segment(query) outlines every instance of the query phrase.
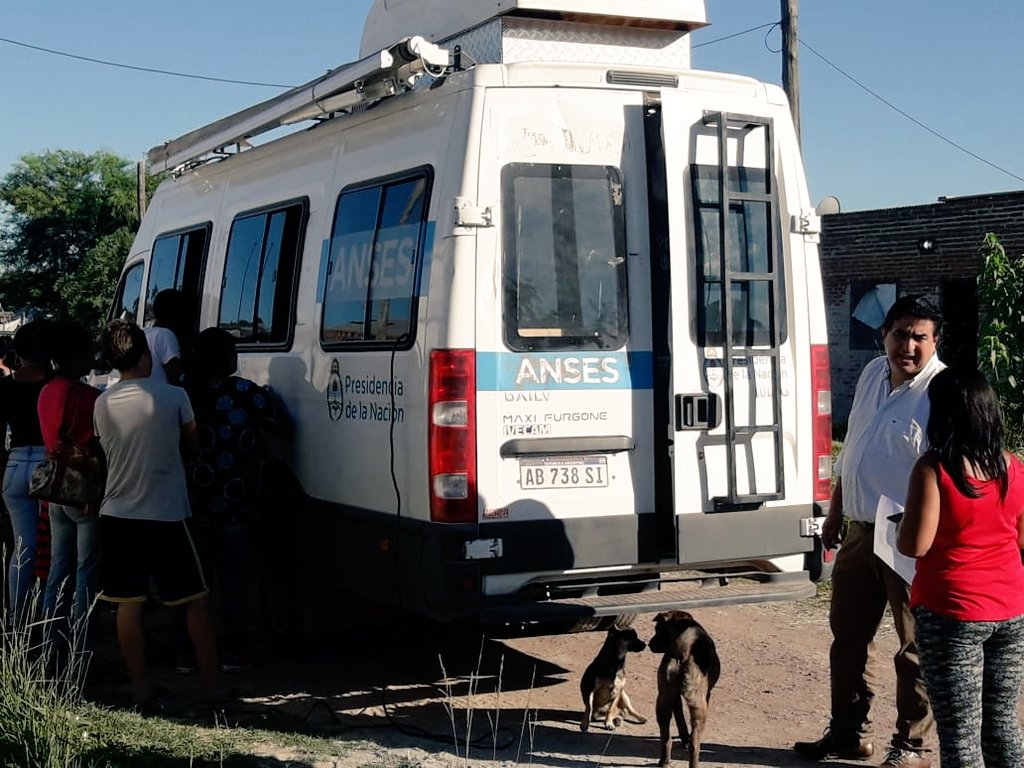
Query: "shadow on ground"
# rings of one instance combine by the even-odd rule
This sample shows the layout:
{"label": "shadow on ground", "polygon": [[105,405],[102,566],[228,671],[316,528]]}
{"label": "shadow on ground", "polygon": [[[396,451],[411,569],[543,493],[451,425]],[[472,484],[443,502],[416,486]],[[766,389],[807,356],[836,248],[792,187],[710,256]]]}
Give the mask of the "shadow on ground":
{"label": "shadow on ground", "polygon": [[[346,740],[369,739],[386,747],[410,745],[410,739],[421,749],[451,750],[457,745],[481,753],[501,753],[518,748],[538,722],[578,724],[579,713],[530,707],[531,695],[540,689],[565,682],[566,668],[515,650],[499,640],[485,639],[474,629],[426,627],[419,621],[404,628],[350,631],[343,634],[257,643],[252,668],[222,676],[229,694],[214,707],[196,704],[199,680],[195,674],[181,675],[175,669],[179,641],[174,623],[163,610],[147,610],[147,651],[156,684],[163,690],[159,705],[146,713],[174,721],[306,734]],[[126,673],[117,649],[113,612],[102,606],[94,616],[90,630],[93,655],[84,691],[88,701],[126,709],[132,705]]]}

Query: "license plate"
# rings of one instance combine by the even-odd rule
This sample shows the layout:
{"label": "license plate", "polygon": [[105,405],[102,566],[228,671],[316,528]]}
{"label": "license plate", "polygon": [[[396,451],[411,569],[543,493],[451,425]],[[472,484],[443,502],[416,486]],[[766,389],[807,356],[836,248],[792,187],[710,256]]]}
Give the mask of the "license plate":
{"label": "license plate", "polygon": [[556,458],[548,457],[520,459],[520,484],[523,489],[550,489],[608,487],[607,457],[599,457],[562,457]]}

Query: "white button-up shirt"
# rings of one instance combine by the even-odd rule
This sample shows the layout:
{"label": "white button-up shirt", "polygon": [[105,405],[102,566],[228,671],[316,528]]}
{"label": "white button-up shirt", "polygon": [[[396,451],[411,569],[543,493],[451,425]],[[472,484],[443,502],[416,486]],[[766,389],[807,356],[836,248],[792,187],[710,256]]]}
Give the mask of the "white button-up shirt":
{"label": "white button-up shirt", "polygon": [[880,356],[866,365],[857,383],[845,441],[835,465],[835,474],[842,479],[843,514],[853,520],[873,523],[879,499],[883,494],[901,505],[905,503],[908,482],[913,466],[929,446],[926,435],[930,406],[926,392],[931,379],[945,367],[936,353],[916,376],[890,391],[890,369],[886,355]]}

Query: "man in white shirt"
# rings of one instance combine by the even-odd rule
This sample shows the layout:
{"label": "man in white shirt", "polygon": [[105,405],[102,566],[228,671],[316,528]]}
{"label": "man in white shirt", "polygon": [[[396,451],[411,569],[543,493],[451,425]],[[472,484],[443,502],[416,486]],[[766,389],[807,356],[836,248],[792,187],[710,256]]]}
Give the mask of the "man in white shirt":
{"label": "man in white shirt", "polygon": [[152,308],[153,322],[151,326],[144,329],[147,343],[154,363],[151,374],[152,378],[180,386],[183,369],[182,362],[181,341],[178,337],[176,329],[184,326],[186,314],[184,294],[175,289],[166,289],[159,292],[154,298]]}
{"label": "man in white shirt", "polygon": [[121,373],[121,379],[101,394],[94,407],[94,428],[109,464],[106,491],[99,510],[103,551],[100,598],[117,604],[117,637],[131,676],[135,701],[146,704],[154,696],[146,665],[142,608],[149,595],[150,578],[155,582],[160,597],[167,606],[186,605],[189,635],[196,652],[205,693],[212,698],[217,684],[217,655],[208,590],[186,521],[191,515],[186,486],[185,470],[179,448],[182,444],[193,453],[198,453],[199,439],[191,405],[183,389],[150,377],[153,361],[142,329],[127,320],[111,321],[101,336],[106,359]]}
{"label": "man in white shirt", "polygon": [[903,296],[892,305],[882,326],[885,354],[866,365],[856,387],[846,438],[835,466],[836,480],[822,534],[823,545],[831,550],[845,534],[833,569],[830,625],[834,637],[830,653],[831,679],[831,722],[824,736],[815,742],[796,742],[794,750],[807,759],[820,760],[830,757],[861,759],[872,756],[874,746],[867,740],[870,708],[875,694],[866,670],[874,648],[874,636],[888,604],[901,645],[895,657],[897,720],[890,747],[882,766],[905,768],[929,768],[931,760],[922,754],[924,740],[933,720],[918,659],[913,616],[909,607],[909,585],[874,553],[874,523],[879,501],[884,496],[903,506],[911,470],[918,457],[927,450],[928,386],[933,376],[945,367],[936,353],[942,316],[930,302],[918,296]]}

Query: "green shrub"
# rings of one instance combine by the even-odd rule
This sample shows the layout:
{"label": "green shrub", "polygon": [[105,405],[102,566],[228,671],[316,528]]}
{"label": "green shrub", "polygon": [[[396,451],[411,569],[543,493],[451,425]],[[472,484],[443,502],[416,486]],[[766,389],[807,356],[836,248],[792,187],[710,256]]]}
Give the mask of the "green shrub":
{"label": "green shrub", "polygon": [[979,367],[986,375],[999,396],[1004,415],[1008,448],[1017,451],[1024,447],[1024,264],[1020,257],[1008,255],[995,234],[988,233],[980,249],[977,285],[979,312],[979,342],[978,355]]}

